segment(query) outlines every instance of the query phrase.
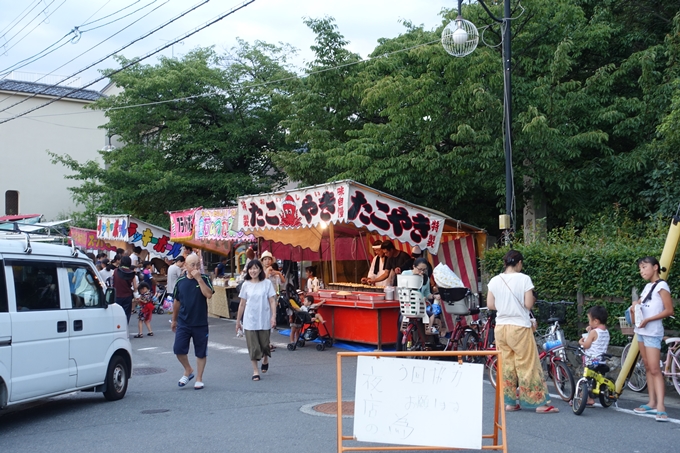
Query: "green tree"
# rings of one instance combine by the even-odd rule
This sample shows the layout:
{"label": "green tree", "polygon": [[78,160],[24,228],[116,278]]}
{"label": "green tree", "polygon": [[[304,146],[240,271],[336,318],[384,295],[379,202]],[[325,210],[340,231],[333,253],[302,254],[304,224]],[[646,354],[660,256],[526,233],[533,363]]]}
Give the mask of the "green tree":
{"label": "green tree", "polygon": [[[93,161],[80,163],[68,156],[52,155],[53,162],[63,164],[75,172],[70,178],[80,182],[79,186],[71,188],[75,200],[85,204],[89,221],[93,222],[97,213],[127,213],[161,225],[168,225],[167,211],[199,206],[218,207],[233,205],[239,195],[272,190],[280,186],[285,176],[271,164],[270,154],[285,148],[284,131],[280,128],[281,114],[275,106],[289,95],[287,85],[276,81],[293,77],[285,62],[294,50],[287,46],[279,47],[260,42],[252,44],[241,41],[227,55],[219,56],[211,49],[196,49],[181,59],[162,58],[157,65],[136,64],[110,78],[121,89],[122,93],[98,101],[93,108],[105,109],[109,122],[104,126],[111,136],[119,136],[124,146],[109,152],[101,152],[105,164],[103,168]],[[119,64],[130,62],[120,56]]]}
{"label": "green tree", "polygon": [[[285,123],[296,151],[277,154],[276,163],[294,178],[310,184],[349,177],[492,230],[504,201],[505,185],[503,137],[503,79],[500,47],[482,46],[466,58],[454,58],[445,53],[438,41],[444,24],[455,18],[456,12],[447,13],[439,30],[427,31],[406,22],[403,35],[379,41],[371,61],[349,66],[357,58],[343,48],[347,44],[331,19],[306,22],[317,33],[316,60],[308,67],[309,75],[291,100],[291,114]],[[677,170],[671,162],[661,166],[655,157],[657,128],[670,107],[677,53],[672,22],[680,2],[563,0],[524,0],[513,5],[513,165],[519,215],[524,196],[548,203],[549,225],[583,225],[608,206],[621,205],[637,218],[659,211],[660,207],[648,177],[659,167],[670,173]],[[489,24],[483,35],[485,43],[500,44],[501,33],[478,3],[464,6],[463,16],[479,26]],[[502,16],[501,2],[489,2],[496,15]],[[637,14],[643,14],[643,20],[633,21]]]}

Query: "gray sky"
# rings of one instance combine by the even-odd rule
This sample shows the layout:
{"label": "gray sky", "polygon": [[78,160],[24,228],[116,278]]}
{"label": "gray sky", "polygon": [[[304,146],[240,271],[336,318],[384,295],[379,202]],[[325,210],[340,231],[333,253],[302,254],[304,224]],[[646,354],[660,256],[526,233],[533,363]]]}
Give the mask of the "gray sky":
{"label": "gray sky", "polygon": [[[56,75],[67,76],[89,65],[200,2],[193,0],[0,0],[0,78],[16,63],[34,55],[58,41],[77,26],[84,30],[102,25],[145,6],[150,5],[127,17],[103,27],[84,32],[76,43],[68,43],[52,53],[16,71],[45,74],[53,71]],[[442,23],[441,8],[452,9],[458,4],[454,0],[257,0],[255,2],[179,44],[161,52],[166,56],[179,56],[196,47],[214,45],[219,52],[235,45],[237,36],[249,42],[260,40],[272,43],[282,42],[293,45],[300,51],[294,63],[299,67],[314,57],[308,47],[313,44],[314,35],[302,22],[303,17],[320,18],[326,16],[334,17],[340,31],[350,43],[349,49],[365,57],[375,48],[378,39],[396,37],[405,30],[399,21],[405,19],[417,25],[423,24],[428,31]],[[194,29],[241,3],[237,0],[213,0],[163,29],[120,53],[129,58],[145,54]],[[100,77],[97,69],[117,67],[113,59],[109,59],[78,75],[80,86]],[[160,7],[138,22],[72,62],[67,62],[157,7]],[[131,6],[115,15],[102,20],[96,21],[129,5]],[[55,83],[59,80],[51,76],[42,82]],[[147,59],[144,63],[156,63],[156,56]],[[106,82],[100,82],[92,88],[102,88]]]}

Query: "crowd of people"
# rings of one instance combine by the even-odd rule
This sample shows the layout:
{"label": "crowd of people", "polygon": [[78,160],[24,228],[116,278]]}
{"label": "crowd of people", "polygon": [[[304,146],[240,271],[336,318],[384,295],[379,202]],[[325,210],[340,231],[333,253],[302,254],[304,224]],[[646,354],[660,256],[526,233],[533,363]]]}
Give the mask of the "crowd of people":
{"label": "crowd of people", "polygon": [[[511,250],[504,257],[504,271],[489,280],[486,300],[488,308],[497,312],[494,336],[504,364],[502,375],[506,412],[529,409],[543,414],[558,413],[558,409],[550,403],[550,397],[539,359],[534,334],[536,324],[531,312],[536,300],[534,286],[530,277],[522,272],[525,258],[519,251]],[[210,278],[202,272],[199,256],[189,247],[184,247],[183,254],[167,264],[167,292],[173,302],[171,328],[175,335],[173,350],[185,371],[177,384],[182,388],[195,378],[194,389],[204,389],[203,376],[207,360],[208,326],[207,300],[215,293]],[[273,346],[270,335],[277,324],[277,298],[286,287],[286,279],[269,251],[264,251],[258,260],[253,248],[246,251],[246,262],[240,277],[239,299],[236,323],[237,334],[245,337],[252,368],[252,381],[258,381],[269,369]],[[662,320],[674,314],[669,285],[660,278],[661,266],[656,258],[644,257],[638,261],[640,275],[649,282],[645,287],[640,298],[629,308],[631,321],[636,324],[639,346],[647,375],[649,401],[633,411],[639,414],[653,414],[658,422],[669,421],[664,405],[665,383],[659,366],[661,343],[664,333]],[[152,262],[142,260],[142,248],[136,247],[128,252],[119,249],[111,260],[103,252],[96,256],[89,254],[107,285],[116,289],[116,301],[124,310],[129,321],[134,309],[138,308],[138,338],[143,337],[142,328],[146,325],[149,337],[153,335],[150,322],[153,305],[153,280],[151,276]],[[396,249],[391,241],[376,241],[372,245],[375,256],[362,283],[383,287],[396,285],[396,275],[422,276],[423,282],[419,290],[429,305],[437,298],[431,264],[419,248],[414,247],[410,255]],[[584,350],[588,363],[597,363],[609,347],[608,314],[604,307],[594,306],[587,311],[588,326],[579,343]],[[309,313],[313,322],[324,323],[324,318],[315,311],[326,301],[316,302],[312,294],[318,292],[321,285],[314,266],[305,268],[306,280],[301,302],[294,310]],[[296,344],[300,334],[300,325],[290,308],[291,344]],[[225,275],[227,263],[222,259],[215,269],[215,276]],[[196,358],[196,368],[191,366],[187,355],[192,341]],[[398,327],[397,350],[401,343]],[[590,397],[587,405],[594,405]]]}

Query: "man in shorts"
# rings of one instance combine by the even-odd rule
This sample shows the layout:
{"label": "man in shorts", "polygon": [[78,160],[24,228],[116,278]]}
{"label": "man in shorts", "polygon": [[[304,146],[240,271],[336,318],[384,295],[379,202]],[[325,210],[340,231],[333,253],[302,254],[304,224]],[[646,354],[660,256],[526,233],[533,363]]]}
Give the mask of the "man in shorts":
{"label": "man in shorts", "polygon": [[193,339],[194,349],[197,360],[197,380],[194,386],[196,390],[204,389],[203,374],[207,359],[208,327],[208,320],[207,299],[213,295],[214,290],[208,276],[200,273],[199,256],[192,254],[187,257],[185,261],[186,274],[177,280],[173,294],[174,303],[171,328],[175,335],[173,351],[184,368],[184,374],[178,383],[178,387],[184,387],[194,376],[193,370],[188,359],[189,343]]}

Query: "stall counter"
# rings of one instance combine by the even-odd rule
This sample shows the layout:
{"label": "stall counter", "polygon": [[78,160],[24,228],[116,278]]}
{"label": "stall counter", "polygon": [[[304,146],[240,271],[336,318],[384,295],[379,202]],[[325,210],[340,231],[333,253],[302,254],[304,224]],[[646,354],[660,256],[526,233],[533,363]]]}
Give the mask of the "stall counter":
{"label": "stall counter", "polygon": [[212,297],[208,301],[208,313],[213,316],[225,318],[230,318],[229,301],[238,297],[235,287],[215,286],[213,288],[215,292]]}
{"label": "stall counter", "polygon": [[397,325],[400,312],[398,301],[375,300],[360,300],[356,298],[332,298],[326,298],[325,303],[319,307],[318,312],[326,321],[325,326],[333,339],[375,345],[380,350],[384,344],[395,344],[397,336]]}

